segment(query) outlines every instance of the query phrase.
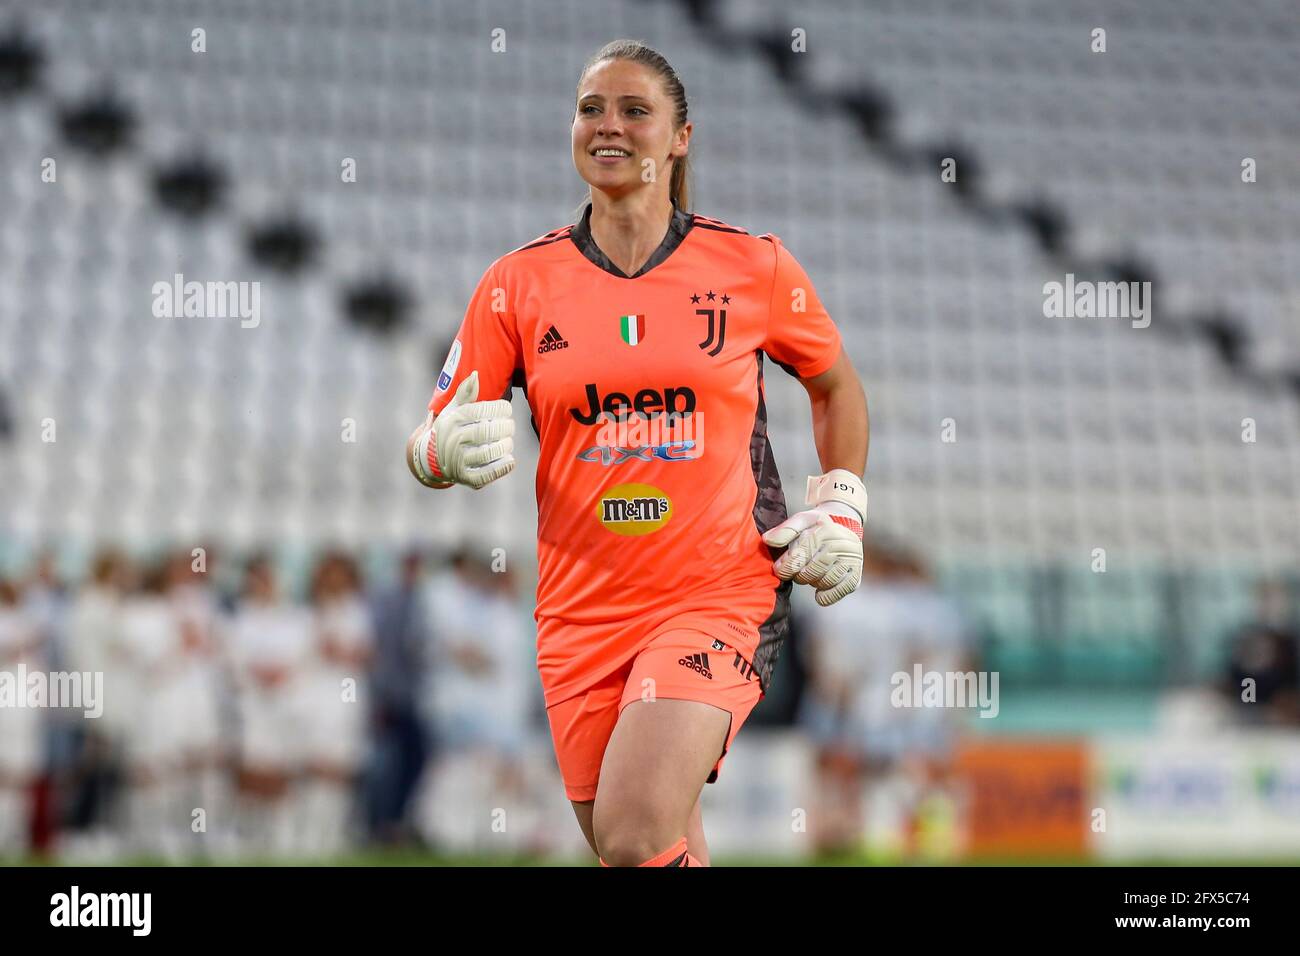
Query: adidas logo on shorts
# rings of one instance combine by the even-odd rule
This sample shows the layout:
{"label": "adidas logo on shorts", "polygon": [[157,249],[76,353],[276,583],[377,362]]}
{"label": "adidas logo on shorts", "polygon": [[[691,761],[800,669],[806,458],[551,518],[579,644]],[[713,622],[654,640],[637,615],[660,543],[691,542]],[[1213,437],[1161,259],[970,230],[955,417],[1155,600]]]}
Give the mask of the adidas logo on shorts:
{"label": "adidas logo on shorts", "polygon": [[708,655],[704,653],[696,653],[689,656],[679,659],[679,664],[693,670],[711,680],[713,676],[709,667]]}

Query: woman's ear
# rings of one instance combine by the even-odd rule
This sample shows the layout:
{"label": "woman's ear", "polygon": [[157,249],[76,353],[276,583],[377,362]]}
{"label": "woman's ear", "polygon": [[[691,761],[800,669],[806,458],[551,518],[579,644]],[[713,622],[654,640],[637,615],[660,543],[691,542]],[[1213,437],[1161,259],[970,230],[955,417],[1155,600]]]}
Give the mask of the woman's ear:
{"label": "woman's ear", "polygon": [[[672,155],[687,155],[689,148],[689,142],[691,134],[693,130],[693,125],[689,120],[675,135],[674,148],[673,146]],[[681,152],[677,151],[680,146]]]}

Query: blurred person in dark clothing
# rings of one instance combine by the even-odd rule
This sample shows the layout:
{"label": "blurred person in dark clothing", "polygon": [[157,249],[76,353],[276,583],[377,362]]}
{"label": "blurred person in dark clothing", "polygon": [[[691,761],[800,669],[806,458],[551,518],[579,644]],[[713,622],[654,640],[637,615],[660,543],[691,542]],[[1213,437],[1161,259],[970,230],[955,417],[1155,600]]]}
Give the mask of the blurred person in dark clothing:
{"label": "blurred person in dark clothing", "polygon": [[[23,611],[36,632],[45,666],[54,671],[66,670],[65,653],[66,622],[71,593],[61,574],[56,553],[51,547],[39,551],[27,580],[22,586]],[[42,767],[34,792],[33,848],[41,852],[49,849],[53,836],[53,826],[58,815],[56,779],[65,775],[77,757],[77,726],[81,721],[71,710],[53,709],[42,723],[41,739]]]}
{"label": "blurred person in dark clothing", "polygon": [[414,830],[409,821],[409,804],[433,745],[419,714],[419,692],[424,685],[429,635],[421,595],[421,580],[424,568],[423,554],[413,548],[403,556],[399,580],[395,586],[375,596],[372,608],[376,637],[375,657],[371,676],[376,734],[376,745],[368,795],[369,822],[372,837],[386,843],[406,843],[414,838]]}
{"label": "blurred person in dark clothing", "polygon": [[1256,586],[1256,607],[1253,619],[1239,628],[1229,639],[1228,658],[1225,692],[1234,705],[1233,709],[1244,722],[1260,724],[1300,725],[1300,635],[1287,585],[1279,579],[1265,579]]}
{"label": "blurred person in dark clothing", "polygon": [[[120,643],[121,616],[125,587],[130,583],[126,557],[107,547],[95,555],[88,578],[77,593],[70,607],[65,647],[65,662],[70,670],[103,674],[106,699],[115,700],[117,692],[115,666]],[[117,795],[120,781],[123,740],[126,730],[117,707],[106,707],[101,720],[77,721],[78,742],[77,757],[64,782],[66,821],[72,829],[86,830],[108,822],[112,801]]]}

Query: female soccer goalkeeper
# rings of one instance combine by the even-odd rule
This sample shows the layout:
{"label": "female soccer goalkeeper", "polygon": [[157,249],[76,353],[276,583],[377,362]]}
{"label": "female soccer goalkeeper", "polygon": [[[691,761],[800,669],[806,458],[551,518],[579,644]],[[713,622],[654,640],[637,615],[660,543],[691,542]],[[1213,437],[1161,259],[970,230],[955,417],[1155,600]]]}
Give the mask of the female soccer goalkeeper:
{"label": "female soccer goalkeeper", "polygon": [[[553,231],[497,259],[482,277],[437,382],[426,420],[407,441],[407,465],[428,487],[483,486],[514,470],[510,386],[522,379],[541,447],[536,482],[539,515],[538,664],[561,775],[585,836],[604,864],[654,866],[708,865],[698,798],[705,782],[714,782],[736,733],[764,692],[787,629],[791,580],[815,587],[818,604],[829,605],[857,588],[861,574],[868,423],[865,396],[833,325],[802,268],[773,234],[755,235],[689,211],[686,177],[691,125],[682,84],[662,55],[634,41],[615,41],[596,53],[580,75],[572,133],[573,160],[591,195],[579,222]],[[767,433],[762,375],[764,353],[802,382],[810,396],[815,441],[825,474],[808,479],[805,509],[789,518]]]}

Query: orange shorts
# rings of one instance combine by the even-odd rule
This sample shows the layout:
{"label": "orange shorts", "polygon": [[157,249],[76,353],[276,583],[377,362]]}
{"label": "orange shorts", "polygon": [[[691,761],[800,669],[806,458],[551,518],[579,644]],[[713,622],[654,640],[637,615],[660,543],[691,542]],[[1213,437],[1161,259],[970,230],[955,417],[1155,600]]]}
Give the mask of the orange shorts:
{"label": "orange shorts", "polygon": [[692,700],[710,704],[730,712],[731,720],[724,746],[706,782],[715,782],[732,741],[762,695],[750,661],[731,645],[693,628],[674,628],[657,635],[629,661],[581,693],[550,706],[547,711],[560,772],[570,801],[594,800],[604,753],[623,707],[635,701],[654,698]]}

